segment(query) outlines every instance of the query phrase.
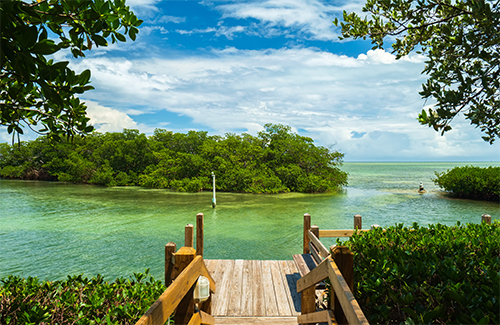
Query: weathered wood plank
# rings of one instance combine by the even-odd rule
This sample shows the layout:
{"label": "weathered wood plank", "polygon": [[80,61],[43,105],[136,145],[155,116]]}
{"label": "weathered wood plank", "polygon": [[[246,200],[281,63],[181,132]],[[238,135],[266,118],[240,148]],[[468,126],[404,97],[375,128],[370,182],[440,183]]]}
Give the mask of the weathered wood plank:
{"label": "weathered wood plank", "polygon": [[241,316],[241,307],[242,291],[243,269],[243,260],[239,259],[234,261],[234,266],[230,281],[230,289],[229,296],[230,302],[228,306],[228,311],[227,316]]}
{"label": "weathered wood plank", "polygon": [[301,295],[297,292],[296,283],[300,277],[300,275],[297,269],[294,261],[287,261],[290,273],[287,277],[288,284],[290,288],[290,290],[292,301],[293,307],[292,312],[293,310],[294,315],[296,315],[300,314],[301,310]]}
{"label": "weathered wood plank", "polygon": [[328,266],[329,277],[331,281],[333,289],[334,289],[343,311],[347,319],[349,324],[362,324],[367,325],[369,324],[359,305],[353,295],[341,273],[334,261],[330,257],[326,261],[329,267]]}
{"label": "weathered wood plank", "polygon": [[[172,283],[153,304],[137,323],[137,325],[154,324],[163,324],[168,318],[179,304],[186,294],[191,288],[197,280],[199,275],[202,274],[206,276],[209,276],[208,270],[204,267],[202,256],[197,256],[179,275],[179,280]],[[213,289],[215,289],[215,285],[214,283]]]}
{"label": "weathered wood plank", "polygon": [[319,254],[322,258],[323,259],[329,256],[329,252],[328,250],[319,239],[319,238],[315,236],[311,230],[308,233],[310,241],[313,243]]}
{"label": "weathered wood plank", "polygon": [[312,287],[329,276],[329,264],[334,260],[326,259],[314,269],[310,272],[302,277],[297,281],[297,292],[301,292],[308,288]]}
{"label": "weathered wood plank", "polygon": [[291,314],[289,315],[295,316],[299,313],[295,309],[295,307],[293,299],[294,299],[294,295],[291,290],[295,291],[294,293],[296,294],[296,286],[297,285],[289,283],[294,280],[293,277],[293,273],[295,272],[290,271],[289,266],[289,261],[279,261],[283,283],[283,285],[290,309]]}
{"label": "weathered wood plank", "polygon": [[223,260],[219,267],[220,267],[220,279],[218,285],[218,290],[216,294],[217,300],[212,309],[214,315],[219,316],[223,316],[227,315],[228,308],[229,302],[230,284],[234,265],[234,260]]}
{"label": "weathered wood plank", "polygon": [[279,313],[276,298],[274,285],[271,270],[271,264],[267,261],[262,261],[262,286],[264,289],[265,311],[266,310],[265,316],[279,316]]}
{"label": "weathered wood plank", "polygon": [[253,316],[266,316],[266,307],[264,295],[264,291],[262,277],[262,261],[258,260],[255,260],[251,262],[253,267],[252,270],[252,276],[253,280],[252,287],[252,306]]}
{"label": "weathered wood plank", "polygon": [[[355,230],[319,230],[319,238],[332,237],[350,237],[354,234]],[[358,231],[364,232],[369,231],[371,230],[369,229],[358,229]]]}
{"label": "weathered wood plank", "polygon": [[285,285],[283,279],[281,270],[280,265],[277,261],[269,261],[275,292],[275,294],[279,316],[292,316],[290,305],[288,299],[288,295],[285,289]]}
{"label": "weathered wood plank", "polygon": [[253,262],[250,260],[245,260],[243,264],[243,268],[242,277],[243,275],[242,284],[241,309],[241,313],[240,316],[253,316],[253,292],[252,294],[253,286],[252,284],[253,280]]}
{"label": "weathered wood plank", "polygon": [[255,324],[262,325],[260,324],[273,325],[297,325],[297,317],[215,317],[215,323],[218,325],[251,325]]}
{"label": "weathered wood plank", "polygon": [[301,324],[307,324],[326,323],[330,325],[334,324],[338,324],[337,323],[334,316],[332,311],[330,310],[322,310],[324,311],[320,311],[312,313],[301,315],[297,317],[297,322]]}

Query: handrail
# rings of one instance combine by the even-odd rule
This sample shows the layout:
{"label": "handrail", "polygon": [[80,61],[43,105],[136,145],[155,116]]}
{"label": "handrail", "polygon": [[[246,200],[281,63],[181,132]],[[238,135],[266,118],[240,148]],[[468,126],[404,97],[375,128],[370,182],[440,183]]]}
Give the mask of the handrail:
{"label": "handrail", "polygon": [[209,279],[211,292],[215,292],[215,283],[213,279],[210,275],[201,255],[197,255],[193,260],[179,275],[172,283],[153,304],[143,316],[139,320],[135,325],[164,324],[175,310],[194,284],[197,282],[199,276],[202,275]]}
{"label": "handrail", "polygon": [[369,324],[345,280],[335,262],[330,256],[321,263],[319,265],[297,281],[297,292],[301,292],[311,287],[327,278],[329,278],[331,282],[333,290],[338,298],[349,324]]}
{"label": "handrail", "polygon": [[[297,281],[297,292],[303,292],[308,289],[312,291],[316,284],[329,277],[333,290],[348,323],[349,324],[369,324],[367,320],[352,293],[347,282],[333,259],[327,250],[313,231],[308,230],[308,238],[311,244],[311,253],[319,254],[322,260],[317,267],[316,267]],[[331,324],[331,313],[309,312],[299,316],[298,323],[315,323],[319,318]],[[314,226],[316,233],[319,233],[317,227]]]}

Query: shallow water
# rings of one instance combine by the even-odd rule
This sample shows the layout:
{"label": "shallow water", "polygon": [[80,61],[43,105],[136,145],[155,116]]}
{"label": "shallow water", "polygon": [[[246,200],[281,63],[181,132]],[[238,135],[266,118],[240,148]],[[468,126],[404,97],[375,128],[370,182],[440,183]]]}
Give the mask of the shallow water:
{"label": "shallow water", "polygon": [[[108,279],[124,276],[150,268],[155,278],[162,279],[164,244],[173,240],[180,247],[183,242],[183,228],[188,223],[195,223],[197,212],[205,213],[205,257],[231,259],[291,259],[291,255],[301,252],[303,213],[312,214],[312,222],[322,229],[349,229],[353,227],[353,214],[363,215],[363,229],[373,224],[388,226],[400,223],[407,225],[417,222],[422,225],[437,223],[452,225],[459,221],[463,223],[479,223],[482,214],[489,213],[493,219],[500,218],[500,207],[498,203],[447,198],[431,181],[435,171],[442,172],[464,163],[347,163],[341,168],[350,174],[349,185],[337,193],[311,195],[294,193],[274,195],[262,195],[217,193],[217,209],[211,209],[211,192],[191,194],[133,187],[121,187],[111,188],[50,182],[0,180],[0,278],[10,274],[25,276],[37,276],[43,279],[60,279],[70,274],[103,275]],[[421,195],[416,191],[421,180],[429,192]],[[499,163],[472,163],[479,166],[500,165]],[[325,245],[333,244],[335,239],[323,239]]]}

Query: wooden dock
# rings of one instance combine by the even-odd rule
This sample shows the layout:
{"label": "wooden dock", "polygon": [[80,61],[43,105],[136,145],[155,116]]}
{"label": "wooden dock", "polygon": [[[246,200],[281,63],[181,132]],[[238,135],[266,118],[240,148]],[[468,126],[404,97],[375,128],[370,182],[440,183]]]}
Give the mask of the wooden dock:
{"label": "wooden dock", "polygon": [[296,290],[296,283],[300,276],[293,261],[262,260],[242,260],[205,260],[206,266],[217,285],[217,290],[212,297],[212,314],[215,318],[217,324],[297,324],[297,317],[300,313],[301,304],[300,297]]}

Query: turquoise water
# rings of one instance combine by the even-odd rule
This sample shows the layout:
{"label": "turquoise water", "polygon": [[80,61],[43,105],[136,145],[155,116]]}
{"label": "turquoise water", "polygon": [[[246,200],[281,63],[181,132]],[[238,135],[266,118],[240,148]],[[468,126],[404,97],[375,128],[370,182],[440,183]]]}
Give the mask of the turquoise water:
{"label": "turquoise water", "polygon": [[[156,278],[162,279],[164,246],[168,241],[175,241],[179,248],[183,243],[183,228],[188,223],[195,223],[197,212],[205,213],[205,257],[231,259],[291,259],[291,255],[301,252],[303,213],[312,214],[312,222],[322,229],[349,229],[353,227],[353,214],[363,215],[363,228],[369,228],[372,223],[387,226],[402,223],[409,226],[414,222],[424,225],[431,223],[456,224],[457,220],[463,223],[479,223],[482,214],[489,213],[493,219],[500,218],[500,207],[498,203],[447,198],[431,181],[435,171],[445,171],[463,163],[346,163],[342,168],[350,174],[349,185],[337,193],[311,195],[294,193],[274,195],[261,195],[217,193],[217,209],[211,209],[211,192],[191,194],[133,187],[120,187],[112,188],[49,182],[0,180],[0,278],[10,274],[25,276],[37,276],[43,279],[59,279],[71,274],[95,275],[99,273],[110,279],[150,269]],[[422,181],[429,192],[423,195],[417,194],[418,183]],[[484,167],[500,163],[472,163]],[[335,239],[322,239],[326,245],[332,244]]]}

